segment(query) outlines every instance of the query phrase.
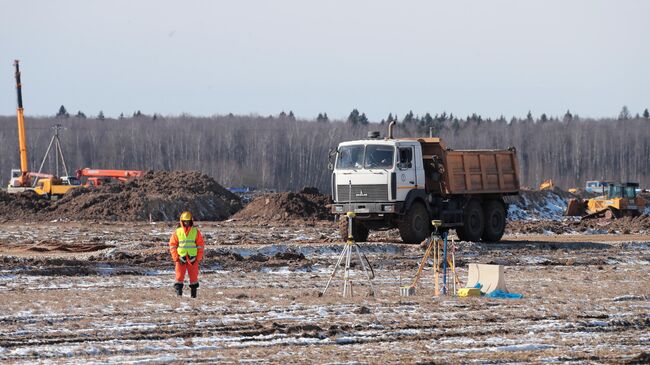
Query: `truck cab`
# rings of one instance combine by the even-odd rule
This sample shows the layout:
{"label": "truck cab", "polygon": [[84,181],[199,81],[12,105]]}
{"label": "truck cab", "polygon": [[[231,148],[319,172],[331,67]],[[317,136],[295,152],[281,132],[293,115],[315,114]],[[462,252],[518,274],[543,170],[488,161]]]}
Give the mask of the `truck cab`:
{"label": "truck cab", "polygon": [[411,190],[420,187],[424,188],[424,171],[422,165],[415,162],[421,158],[422,152],[419,143],[411,141],[387,140],[381,140],[374,138],[363,140],[340,143],[337,153],[332,180],[333,189],[332,194],[335,202],[334,209],[336,213],[344,213],[348,211],[353,211],[358,214],[373,214],[394,213],[400,210],[402,204]]}
{"label": "truck cab", "polygon": [[21,170],[19,169],[12,169],[11,171],[11,175],[10,180],[8,186],[11,187],[19,187],[20,185],[20,178],[22,175]]}

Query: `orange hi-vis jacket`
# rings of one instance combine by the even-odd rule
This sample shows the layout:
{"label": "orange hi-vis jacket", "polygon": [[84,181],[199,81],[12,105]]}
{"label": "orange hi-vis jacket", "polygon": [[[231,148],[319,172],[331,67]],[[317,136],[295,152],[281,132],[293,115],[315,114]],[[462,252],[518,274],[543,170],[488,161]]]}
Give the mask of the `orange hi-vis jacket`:
{"label": "orange hi-vis jacket", "polygon": [[[201,232],[195,227],[182,227],[186,236],[188,235],[192,229],[196,229],[197,234],[196,237],[196,241],[197,253],[196,258],[197,262],[202,260],[204,252],[204,241]],[[170,239],[169,244],[169,248],[172,258],[174,262],[179,262],[179,255],[178,251],[179,245],[179,239],[175,230]]]}

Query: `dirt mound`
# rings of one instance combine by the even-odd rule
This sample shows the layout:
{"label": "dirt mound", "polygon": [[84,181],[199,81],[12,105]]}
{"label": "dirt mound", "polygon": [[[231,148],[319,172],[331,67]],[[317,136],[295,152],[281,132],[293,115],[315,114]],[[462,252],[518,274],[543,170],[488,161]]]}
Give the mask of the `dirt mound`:
{"label": "dirt mound", "polygon": [[562,190],[558,188],[550,190],[521,190],[520,194],[516,196],[506,197],[506,201],[509,205],[508,214],[508,220],[533,220],[537,219],[546,220],[561,220],[566,209],[569,198],[570,199],[577,197],[573,194]]}
{"label": "dirt mound", "polygon": [[[15,195],[4,193],[0,194],[0,216],[10,220],[19,219],[49,219],[139,221],[145,220],[166,221],[176,220],[182,211],[188,210],[193,213],[195,220],[224,220],[241,208],[241,203],[238,197],[225,189],[209,176],[192,171],[149,172],[142,177],[125,183],[108,184],[93,188],[79,188],[71,190],[56,202],[37,198],[32,195],[22,194]],[[17,216],[11,215],[17,211]]]}
{"label": "dirt mound", "polygon": [[12,220],[22,218],[26,216],[30,216],[50,206],[49,200],[41,199],[33,192],[28,192],[13,194],[8,193],[4,190],[0,190],[0,220]]}
{"label": "dirt mound", "polygon": [[330,197],[325,195],[320,194],[316,188],[305,188],[297,193],[290,192],[265,194],[252,200],[244,209],[234,215],[233,219],[256,219],[277,221],[300,220],[324,220],[332,218],[330,211],[326,206],[331,203]]}
{"label": "dirt mound", "polygon": [[577,233],[590,234],[646,234],[650,232],[650,216],[646,215],[642,215],[637,217],[625,217],[618,219],[610,220],[604,219],[587,219],[583,220],[575,219],[568,219],[561,221],[544,220],[530,221],[510,221],[507,223],[506,232],[514,234],[559,234],[568,233],[573,234]]}

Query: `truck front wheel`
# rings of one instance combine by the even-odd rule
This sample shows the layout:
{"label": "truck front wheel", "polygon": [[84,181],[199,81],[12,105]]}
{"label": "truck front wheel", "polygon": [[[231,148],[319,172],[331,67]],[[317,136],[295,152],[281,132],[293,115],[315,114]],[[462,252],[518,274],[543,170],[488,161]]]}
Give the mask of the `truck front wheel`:
{"label": "truck front wheel", "polygon": [[483,233],[484,227],[484,217],[483,210],[479,201],[472,198],[465,208],[463,218],[463,226],[457,229],[457,234],[460,240],[465,241],[479,241]]}
{"label": "truck front wheel", "polygon": [[503,236],[505,229],[505,212],[504,205],[500,202],[496,200],[491,200],[486,203],[484,208],[485,220],[485,228],[482,237],[484,241],[491,242],[498,242]]}
{"label": "truck front wheel", "polygon": [[[367,242],[369,234],[369,230],[363,223],[353,220],[353,228],[352,237],[355,242]],[[348,237],[348,218],[345,216],[341,216],[339,222],[339,232],[343,240],[347,241]]]}
{"label": "truck front wheel", "polygon": [[419,202],[415,202],[410,208],[406,215],[401,218],[398,223],[398,227],[401,238],[404,243],[418,244],[427,238],[430,234],[430,227],[431,225],[428,213],[423,203]]}

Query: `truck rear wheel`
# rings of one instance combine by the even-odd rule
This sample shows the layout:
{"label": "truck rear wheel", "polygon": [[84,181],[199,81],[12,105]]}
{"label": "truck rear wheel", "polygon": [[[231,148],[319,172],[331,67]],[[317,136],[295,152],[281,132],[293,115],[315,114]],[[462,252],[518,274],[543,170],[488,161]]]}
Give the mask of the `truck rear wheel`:
{"label": "truck rear wheel", "polygon": [[[363,223],[353,220],[353,230],[352,234],[354,242],[367,242],[369,234],[369,230]],[[347,216],[341,216],[339,223],[339,232],[343,240],[347,242],[348,236],[348,220]]]}
{"label": "truck rear wheel", "polygon": [[415,202],[410,208],[407,214],[400,219],[398,223],[398,227],[401,238],[404,243],[417,244],[423,241],[429,236],[431,231],[430,227],[431,225],[428,213],[423,203],[419,202]]}
{"label": "truck rear wheel", "polygon": [[473,198],[467,205],[464,210],[463,219],[463,226],[457,229],[457,234],[460,240],[465,241],[479,241],[484,231],[484,217],[483,210],[479,201]]}
{"label": "truck rear wheel", "polygon": [[482,237],[483,240],[489,242],[498,242],[503,236],[505,229],[505,210],[503,204],[496,200],[491,200],[486,203],[484,207],[485,225]]}

